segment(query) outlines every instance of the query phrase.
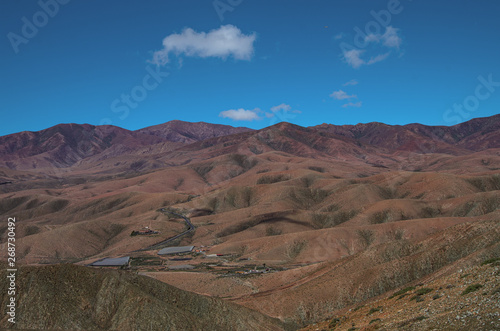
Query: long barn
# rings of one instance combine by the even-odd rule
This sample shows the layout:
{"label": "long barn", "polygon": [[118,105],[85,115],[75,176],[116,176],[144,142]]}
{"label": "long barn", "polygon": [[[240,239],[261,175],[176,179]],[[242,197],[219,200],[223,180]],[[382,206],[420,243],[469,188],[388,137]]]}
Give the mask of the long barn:
{"label": "long barn", "polygon": [[180,254],[184,253],[188,253],[194,250],[194,246],[180,246],[178,247],[169,247],[161,249],[158,253],[160,255]]}

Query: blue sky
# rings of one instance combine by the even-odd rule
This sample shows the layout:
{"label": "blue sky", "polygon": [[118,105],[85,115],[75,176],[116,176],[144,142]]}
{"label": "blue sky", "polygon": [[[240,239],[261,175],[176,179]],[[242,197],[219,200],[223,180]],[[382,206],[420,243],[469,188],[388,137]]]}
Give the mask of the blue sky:
{"label": "blue sky", "polygon": [[445,1],[403,0],[399,1],[317,0],[300,1],[286,0],[147,1],[43,0],[36,2],[8,0],[0,2],[0,28],[3,36],[0,42],[1,135],[27,130],[36,131],[61,123],[111,124],[130,129],[136,129],[176,119],[195,122],[199,121],[260,128],[282,121],[308,126],[324,123],[351,124],[377,121],[392,124],[422,123],[432,125],[451,125],[476,117],[490,116],[500,112],[500,1]]}

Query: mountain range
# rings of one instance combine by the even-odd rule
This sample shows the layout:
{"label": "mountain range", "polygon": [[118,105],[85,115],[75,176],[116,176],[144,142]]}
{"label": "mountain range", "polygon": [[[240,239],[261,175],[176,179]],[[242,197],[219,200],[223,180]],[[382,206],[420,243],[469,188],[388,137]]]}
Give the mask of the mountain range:
{"label": "mountain range", "polygon": [[200,122],[192,123],[174,120],[166,123],[132,131],[109,125],[100,126],[72,124],[62,124],[36,132],[21,132],[0,137],[0,165],[10,169],[41,172],[50,172],[55,168],[68,168],[99,161],[125,156],[136,156],[148,161],[149,165],[144,164],[142,168],[156,168],[171,165],[191,162],[190,156],[200,159],[237,151],[247,155],[255,155],[271,151],[280,151],[296,156],[312,156],[320,158],[353,159],[363,160],[382,166],[394,166],[390,156],[407,155],[411,153],[422,154],[441,153],[455,156],[466,155],[487,149],[500,147],[500,114],[487,118],[479,118],[450,127],[442,126],[427,126],[419,124],[397,125],[388,125],[376,122],[372,123],[340,126],[329,124],[323,124],[307,128],[287,123],[281,123],[259,130]]}

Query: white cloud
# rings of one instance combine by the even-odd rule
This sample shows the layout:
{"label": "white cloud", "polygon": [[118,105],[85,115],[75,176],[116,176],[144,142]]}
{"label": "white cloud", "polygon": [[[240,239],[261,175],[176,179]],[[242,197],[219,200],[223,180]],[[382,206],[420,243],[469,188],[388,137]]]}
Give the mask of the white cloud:
{"label": "white cloud", "polygon": [[342,32],[334,36],[335,41],[336,40],[339,40],[343,38],[344,34]]}
{"label": "white cloud", "polygon": [[344,85],[342,86],[357,85],[359,83],[356,79],[353,79],[349,81],[341,85]]}
{"label": "white cloud", "polygon": [[369,43],[380,43],[387,48],[392,49],[399,49],[402,42],[402,39],[399,34],[400,29],[388,26],[383,34],[367,34],[364,39],[366,43],[366,49],[351,49],[342,48],[345,62],[356,69],[364,65],[370,65],[385,60],[390,55],[391,51],[385,53],[370,57],[370,59],[366,60],[367,56],[365,54],[368,50],[370,54],[374,48]]}
{"label": "white cloud", "polygon": [[285,111],[289,111],[291,110],[291,106],[287,104],[281,103],[283,104],[281,104],[277,106],[271,107],[271,111],[273,112],[277,112],[281,110]]}
{"label": "white cloud", "polygon": [[364,50],[352,49],[353,50],[344,51],[343,55],[346,62],[354,68],[359,68],[361,65],[366,64],[364,60],[360,57]]}
{"label": "white cloud", "polygon": [[387,47],[397,48],[401,45],[402,41],[401,37],[398,36],[398,32],[400,30],[392,27],[393,26],[388,26],[390,27],[387,27],[386,31],[383,36],[383,41],[384,45],[389,46]]}
{"label": "white cloud", "polygon": [[208,32],[197,32],[190,28],[186,28],[179,34],[172,34],[163,39],[163,49],[154,53],[152,62],[158,65],[164,65],[169,62],[169,56],[171,52],[177,55],[182,54],[193,57],[216,57],[224,59],[231,56],[238,60],[250,60],[254,52],[253,44],[256,38],[255,33],[246,35],[242,33],[240,29],[232,25],[225,25],[217,29],[212,30]]}
{"label": "white cloud", "polygon": [[353,98],[357,98],[357,96],[355,95],[349,95],[345,92],[342,90],[337,90],[339,91],[335,91],[329,95],[331,96],[329,97],[333,97],[334,99],[341,100]]}
{"label": "white cloud", "polygon": [[358,107],[358,108],[362,106],[362,102],[360,101],[355,103],[350,102],[346,104],[345,104],[341,106],[345,108],[350,107]]}
{"label": "white cloud", "polygon": [[228,118],[229,118],[235,121],[248,121],[259,120],[262,118],[258,116],[258,112],[261,110],[257,108],[253,110],[246,110],[242,108],[238,108],[240,109],[234,109],[223,111],[219,113],[219,117]]}
{"label": "white cloud", "polygon": [[389,52],[372,57],[367,61],[361,58],[361,53],[362,55],[365,51],[363,50],[357,50],[355,49],[344,52],[344,58],[349,65],[356,69],[362,66],[363,65],[369,65],[382,61],[387,58],[390,54],[390,52]]}
{"label": "white cloud", "polygon": [[401,45],[402,41],[401,37],[398,34],[399,29],[395,28],[391,26],[387,26],[385,31],[384,34],[370,34],[365,37],[365,41],[368,42],[377,42],[377,43],[382,41],[382,44],[390,48],[397,48]]}
{"label": "white cloud", "polygon": [[365,64],[369,65],[382,61],[385,59],[389,56],[390,52],[386,52],[388,53],[378,55],[374,57],[370,58],[370,60]]}

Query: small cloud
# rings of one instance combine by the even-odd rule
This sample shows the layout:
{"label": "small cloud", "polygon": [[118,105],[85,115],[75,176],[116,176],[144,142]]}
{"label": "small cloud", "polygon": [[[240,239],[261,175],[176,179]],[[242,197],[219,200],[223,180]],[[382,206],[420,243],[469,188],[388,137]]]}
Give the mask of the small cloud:
{"label": "small cloud", "polygon": [[400,30],[389,25],[386,29],[386,31],[382,37],[383,43],[385,46],[393,48],[397,48],[401,45],[402,41],[401,37],[398,36],[398,31]]}
{"label": "small cloud", "polygon": [[342,85],[344,86],[357,85],[359,82],[355,79],[353,79],[343,84]]}
{"label": "small cloud", "polygon": [[242,108],[238,109],[234,109],[223,111],[219,113],[219,117],[228,118],[229,118],[235,121],[247,121],[260,120],[261,118],[258,114],[261,110],[257,108],[253,110],[246,110]]}
{"label": "small cloud", "polygon": [[399,37],[398,32],[400,30],[391,26],[387,26],[385,31],[384,34],[370,34],[365,37],[365,41],[368,42],[382,42],[382,44],[390,48],[397,48],[401,45],[402,41],[401,37]]}
{"label": "small cloud", "polygon": [[357,96],[355,95],[349,95],[345,92],[342,90],[337,90],[339,91],[335,91],[330,94],[330,97],[333,97],[334,99],[341,100],[353,98],[357,98]]}
{"label": "small cloud", "polygon": [[389,56],[390,52],[386,52],[388,53],[378,55],[374,57],[370,58],[370,60],[365,64],[369,65],[382,61],[385,59]]}
{"label": "small cloud", "polygon": [[363,56],[366,51],[370,51],[374,49],[372,46],[368,47],[370,43],[380,43],[384,46],[390,49],[399,49],[403,39],[399,35],[400,29],[388,26],[383,34],[367,34],[364,39],[367,44],[368,49],[347,49],[341,45],[343,57],[347,64],[356,69],[364,65],[370,65],[384,60],[391,54],[391,50],[385,53],[370,57],[370,59],[366,60],[367,56]]}
{"label": "small cloud", "polygon": [[289,111],[291,110],[291,106],[287,104],[281,103],[283,104],[281,104],[277,106],[271,107],[271,111],[273,112],[277,112],[281,110],[284,111]]}
{"label": "small cloud", "polygon": [[358,107],[358,108],[362,106],[362,102],[361,101],[354,103],[350,102],[341,106],[344,108],[351,107]]}
{"label": "small cloud", "polygon": [[360,57],[364,50],[352,49],[353,50],[344,51],[343,55],[346,62],[354,68],[358,68],[364,64],[366,64],[364,60]]}
{"label": "small cloud", "polygon": [[154,52],[152,61],[151,62],[158,65],[164,65],[169,62],[169,54],[181,55],[204,58],[209,57],[217,57],[223,59],[232,56],[238,60],[250,60],[254,52],[253,44],[256,38],[256,33],[245,35],[236,26],[230,25],[225,25],[217,29],[212,30],[208,32],[197,32],[190,28],[186,28],[179,34],[172,34],[163,39],[163,49],[158,51]]}

